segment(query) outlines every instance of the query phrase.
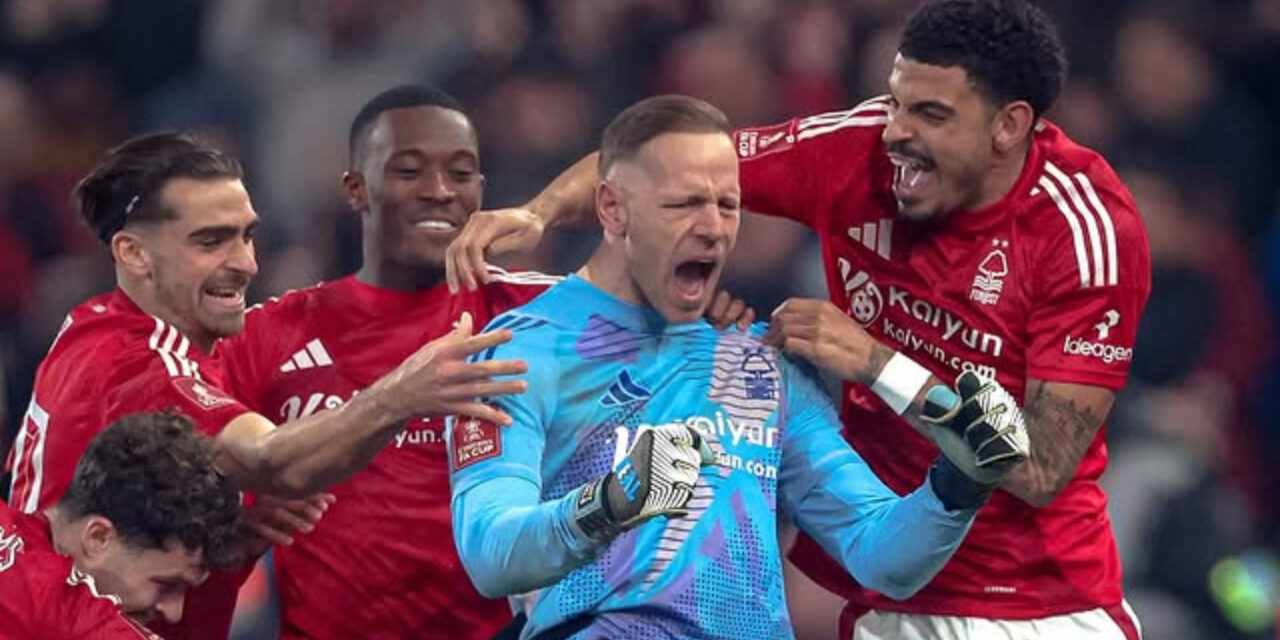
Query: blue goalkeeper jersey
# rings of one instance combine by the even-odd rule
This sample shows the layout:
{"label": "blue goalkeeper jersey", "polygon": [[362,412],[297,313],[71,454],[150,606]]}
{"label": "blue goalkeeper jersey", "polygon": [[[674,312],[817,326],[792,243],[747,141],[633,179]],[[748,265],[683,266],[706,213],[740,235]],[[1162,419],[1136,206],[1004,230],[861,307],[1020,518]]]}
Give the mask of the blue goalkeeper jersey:
{"label": "blue goalkeeper jersey", "polygon": [[[830,401],[806,372],[759,341],[761,326],[749,332],[717,331],[704,321],[670,326],[654,309],[625,303],[573,275],[525,306],[495,318],[486,329],[510,328],[515,339],[478,356],[489,359],[523,359],[529,363],[528,393],[495,401],[515,419],[508,428],[461,418],[449,428],[455,538],[465,567],[483,594],[514,596],[530,617],[522,638],[572,629],[574,638],[791,638],[777,538],[779,510],[786,512],[864,584],[896,597],[906,597],[924,585],[955,551],[972,521],[974,510],[946,511],[927,483],[904,498],[887,489],[839,435],[839,421]],[[645,428],[672,423],[686,424],[706,437],[716,454],[718,464],[703,468],[686,517],[657,517],[603,545],[585,537],[571,518],[580,487],[608,473]]]}

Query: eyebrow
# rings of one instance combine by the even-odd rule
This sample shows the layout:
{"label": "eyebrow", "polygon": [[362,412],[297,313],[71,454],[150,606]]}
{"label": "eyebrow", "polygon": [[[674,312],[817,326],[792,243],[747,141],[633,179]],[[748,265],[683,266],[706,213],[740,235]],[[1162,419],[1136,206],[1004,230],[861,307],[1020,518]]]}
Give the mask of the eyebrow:
{"label": "eyebrow", "polygon": [[243,229],[236,225],[220,225],[197,228],[188,235],[189,239],[210,238],[223,239],[238,236],[243,232],[246,233],[253,231],[258,227],[259,221],[256,219]]}
{"label": "eyebrow", "polygon": [[935,100],[924,100],[911,103],[908,107],[908,110],[913,113],[919,113],[925,111],[940,111],[947,115],[954,115],[956,111],[954,107]]}
{"label": "eyebrow", "polygon": [[[418,160],[427,160],[430,155],[418,149],[403,149],[394,152],[389,156],[388,161],[403,157],[410,156]],[[464,159],[478,161],[478,153],[467,149],[457,149],[446,153],[448,161],[454,161],[460,159]]]}

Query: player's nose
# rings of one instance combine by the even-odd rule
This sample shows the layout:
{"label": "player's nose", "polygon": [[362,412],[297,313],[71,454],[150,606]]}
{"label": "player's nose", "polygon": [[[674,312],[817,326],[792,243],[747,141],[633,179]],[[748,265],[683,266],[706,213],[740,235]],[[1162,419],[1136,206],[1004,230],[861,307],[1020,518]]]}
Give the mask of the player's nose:
{"label": "player's nose", "polygon": [[882,141],[888,146],[908,140],[912,137],[912,133],[909,128],[902,115],[902,111],[897,109],[891,109],[889,113],[889,120],[882,132]]}
{"label": "player's nose", "polygon": [[451,201],[457,194],[443,171],[426,171],[418,182],[417,189],[417,194],[420,199],[441,202]]}
{"label": "player's nose", "polygon": [[251,240],[245,240],[235,244],[229,257],[226,264],[227,268],[252,276],[257,274],[258,270],[258,265],[256,261],[256,253],[254,245]]}
{"label": "player's nose", "polygon": [[157,603],[155,608],[158,614],[167,622],[171,624],[176,624],[182,620],[184,609],[184,597],[180,596],[178,597],[168,597]]}

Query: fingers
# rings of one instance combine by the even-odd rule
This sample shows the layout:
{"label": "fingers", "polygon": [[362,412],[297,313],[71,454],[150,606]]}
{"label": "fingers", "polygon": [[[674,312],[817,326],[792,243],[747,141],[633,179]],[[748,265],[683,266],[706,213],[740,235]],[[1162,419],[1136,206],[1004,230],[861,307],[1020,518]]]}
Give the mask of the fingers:
{"label": "fingers", "polygon": [[471,382],[500,376],[519,375],[526,373],[528,369],[527,361],[522,360],[493,360],[489,361],[459,364],[456,370],[445,373],[442,377],[450,382],[457,383]]}
{"label": "fingers", "polygon": [[474,328],[474,321],[470,312],[463,312],[457,324],[452,333],[457,337],[465,339],[472,336]]}
{"label": "fingers", "polygon": [[463,358],[510,341],[514,335],[507,329],[501,329],[496,331],[491,331],[468,337],[449,346],[447,351],[451,357]]}
{"label": "fingers", "polygon": [[715,328],[719,330],[722,330],[728,327],[732,318],[726,315],[726,312],[729,308],[732,302],[732,298],[728,292],[721,290],[714,295],[710,306],[706,314]]}
{"label": "fingers", "polygon": [[449,395],[467,399],[498,396],[517,395],[527,392],[527,383],[522,380],[504,380],[502,381],[488,381],[472,382],[458,385]]}
{"label": "fingers", "polygon": [[[287,532],[264,523],[251,521],[246,521],[245,524],[248,529],[253,535],[270,543],[286,546],[292,545],[294,541],[293,537]],[[265,552],[265,547],[258,550]]]}
{"label": "fingers", "polygon": [[480,283],[488,283],[490,279],[486,262],[484,248],[478,244],[472,244],[466,248],[467,264],[466,262],[468,276],[471,283],[469,289],[473,290],[478,287]]}
{"label": "fingers", "polygon": [[496,408],[486,404],[478,402],[472,402],[460,405],[455,413],[459,416],[460,420],[464,416],[504,426],[509,426],[514,422],[510,415]]}
{"label": "fingers", "polygon": [[756,315],[753,309],[747,306],[743,302],[744,311],[738,314],[737,328],[744,332],[750,329],[751,325],[755,322]]}

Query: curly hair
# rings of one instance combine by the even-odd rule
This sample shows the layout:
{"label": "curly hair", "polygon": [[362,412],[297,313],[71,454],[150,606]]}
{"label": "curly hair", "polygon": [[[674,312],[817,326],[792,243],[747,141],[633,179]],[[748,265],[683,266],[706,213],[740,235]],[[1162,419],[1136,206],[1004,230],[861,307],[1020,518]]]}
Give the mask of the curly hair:
{"label": "curly hair", "polygon": [[979,90],[996,104],[1003,105],[1016,100],[1026,100],[1038,117],[1053,106],[1063,87],[1067,69],[1065,53],[1055,27],[1043,11],[1024,0],[935,0],[920,7],[909,19],[901,39],[899,51],[904,57],[930,65],[962,67]]}
{"label": "curly hair", "polygon": [[103,243],[109,244],[113,235],[131,223],[155,222],[175,218],[177,214],[163,206],[158,197],[159,193],[170,180],[181,178],[201,180],[242,179],[244,175],[240,162],[193,134],[174,131],[167,131],[136,136],[109,150],[98,163],[75,187],[73,197],[85,222]]}
{"label": "curly hair", "polygon": [[78,462],[71,484],[58,506],[71,519],[97,514],[110,520],[127,544],[140,549],[162,549],[175,542],[189,550],[202,550],[205,564],[215,568],[228,568],[240,563],[241,503],[239,491],[214,466],[212,439],[195,431],[191,420],[177,411],[131,414],[114,422],[95,437]]}

